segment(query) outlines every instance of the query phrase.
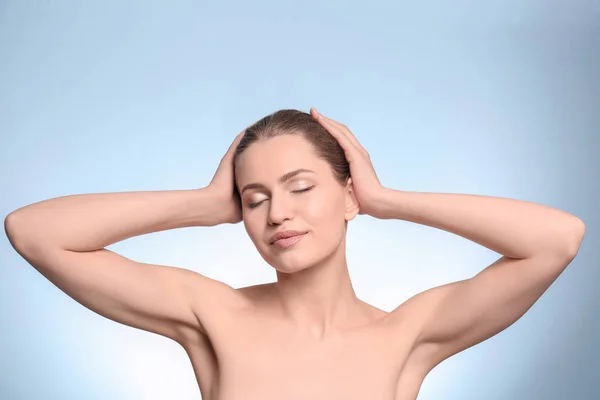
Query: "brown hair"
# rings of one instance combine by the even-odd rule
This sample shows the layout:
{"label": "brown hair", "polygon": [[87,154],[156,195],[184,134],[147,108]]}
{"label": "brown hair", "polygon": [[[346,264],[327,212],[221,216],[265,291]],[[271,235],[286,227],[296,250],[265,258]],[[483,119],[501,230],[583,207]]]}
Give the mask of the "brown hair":
{"label": "brown hair", "polygon": [[[342,148],[334,137],[317,121],[308,113],[292,109],[283,109],[266,116],[247,128],[235,151],[234,160],[234,165],[236,164],[241,154],[253,143],[260,140],[266,140],[280,135],[291,134],[299,134],[309,141],[314,147],[318,155],[328,162],[331,167],[335,177],[342,185],[346,183],[350,175],[349,165]],[[238,198],[239,193],[235,184],[235,193]]]}

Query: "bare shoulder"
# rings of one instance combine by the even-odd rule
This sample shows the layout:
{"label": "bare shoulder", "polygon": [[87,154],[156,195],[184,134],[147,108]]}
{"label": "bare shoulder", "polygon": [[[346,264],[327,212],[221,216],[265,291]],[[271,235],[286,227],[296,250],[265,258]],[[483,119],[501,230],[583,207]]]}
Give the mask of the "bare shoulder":
{"label": "bare shoulder", "polygon": [[271,283],[258,284],[239,288],[235,289],[237,293],[247,301],[259,301],[263,299],[274,287],[275,283],[271,282]]}
{"label": "bare shoulder", "polygon": [[[235,332],[241,321],[245,320],[246,316],[251,315],[253,311],[258,309],[260,304],[269,304],[269,296],[274,283],[261,284],[237,288],[218,280],[209,278],[203,275],[194,274],[196,281],[193,286],[197,288],[192,300],[193,308],[199,322],[199,329],[203,336],[208,336],[212,339],[222,338],[229,332]],[[191,331],[192,336],[197,334]]]}
{"label": "bare shoulder", "polygon": [[[207,339],[224,343],[230,341],[232,332],[238,332],[242,324],[244,329],[248,329],[252,323],[262,317],[276,315],[271,312],[275,303],[272,296],[275,283],[267,283],[235,288],[223,282],[202,275],[198,275],[196,285],[198,292],[192,300],[194,312],[199,322],[198,327],[202,337],[198,338],[198,332],[190,331],[186,337],[187,341],[197,342],[199,338],[203,342]],[[204,292],[202,296],[199,291]]]}
{"label": "bare shoulder", "polygon": [[[217,332],[222,331],[222,327],[229,325],[235,320],[235,316],[242,312],[250,305],[246,297],[237,289],[224,282],[210,278],[204,275],[193,273],[188,279],[192,279],[190,286],[195,287],[192,291],[191,300],[192,307],[198,321],[198,328],[200,333],[204,336],[210,335],[211,332]],[[186,337],[186,339],[196,339],[198,332],[191,330]]]}

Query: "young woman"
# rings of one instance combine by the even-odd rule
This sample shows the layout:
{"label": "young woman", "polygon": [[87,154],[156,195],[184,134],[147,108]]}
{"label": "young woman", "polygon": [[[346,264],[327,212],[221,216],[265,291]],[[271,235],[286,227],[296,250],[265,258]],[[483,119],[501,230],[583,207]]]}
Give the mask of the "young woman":
{"label": "young woman", "polygon": [[[15,250],[56,286],[87,308],[115,321],[171,338],[187,350],[204,400],[282,400],[307,399],[414,400],[426,375],[443,360],[504,330],[522,316],[558,277],[576,255],[585,233],[585,223],[571,214],[545,206],[517,200],[472,195],[406,192],[381,186],[366,151],[346,127],[312,110],[310,114],[286,109],[265,117],[238,135],[223,158],[212,181],[205,188],[193,190],[74,195],[42,201],[14,211],[5,219],[5,229]],[[356,298],[346,264],[346,225],[359,213],[382,219],[402,219],[455,233],[504,255],[473,278],[430,289],[415,296],[387,313]],[[138,235],[181,227],[241,222],[263,259],[277,271],[277,282],[237,289],[186,269],[135,262],[105,249],[107,245]]]}

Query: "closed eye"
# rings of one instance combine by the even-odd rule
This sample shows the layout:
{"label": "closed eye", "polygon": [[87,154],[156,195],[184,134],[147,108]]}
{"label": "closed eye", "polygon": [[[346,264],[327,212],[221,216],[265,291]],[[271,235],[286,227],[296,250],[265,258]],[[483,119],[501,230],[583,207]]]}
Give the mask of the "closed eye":
{"label": "closed eye", "polygon": [[254,208],[258,206],[264,201],[266,200],[261,200],[263,201],[253,203],[249,203],[248,206],[250,208]]}
{"label": "closed eye", "polygon": [[[311,186],[306,188],[292,191],[292,193],[297,194],[295,195],[301,194],[305,192],[307,192],[313,189],[314,187],[315,186]],[[255,208],[258,206],[267,199],[261,201],[260,202],[250,203],[248,205],[249,208]]]}
{"label": "closed eye", "polygon": [[293,191],[292,192],[292,193],[296,193],[297,194],[309,191],[315,187],[313,186],[311,186],[306,188]]}

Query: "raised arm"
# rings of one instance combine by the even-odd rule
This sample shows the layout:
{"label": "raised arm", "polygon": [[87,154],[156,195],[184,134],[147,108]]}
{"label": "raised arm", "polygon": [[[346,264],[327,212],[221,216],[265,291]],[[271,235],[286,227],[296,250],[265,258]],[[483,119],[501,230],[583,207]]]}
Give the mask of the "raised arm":
{"label": "raised arm", "polygon": [[87,308],[114,321],[171,338],[179,343],[189,333],[204,330],[203,322],[218,310],[213,309],[216,303],[223,309],[235,300],[234,289],[227,285],[192,271],[181,268],[136,262],[104,248],[108,245],[134,236],[181,227],[202,226],[239,222],[240,216],[233,199],[233,190],[227,179],[230,173],[227,166],[232,144],[210,185],[206,188],[194,190],[133,192],[74,195],[51,199],[23,207],[9,214],[5,220],[5,230],[12,245],[21,256],[58,288]]}
{"label": "raised arm", "polygon": [[436,287],[415,296],[392,312],[401,316],[408,310],[415,325],[419,327],[420,334],[415,347],[418,359],[431,368],[452,355],[492,337],[510,326],[526,313],[565,269],[576,255],[585,234],[585,225],[580,219],[569,213],[539,204],[507,198],[460,194],[403,192],[387,189],[380,202],[380,217],[402,219],[442,229],[462,236],[501,254],[500,258],[472,278]]}
{"label": "raised arm", "polygon": [[484,246],[503,256],[472,278],[437,287],[416,295],[390,313],[390,320],[397,328],[399,337],[405,340],[407,326],[416,330],[417,337],[410,358],[426,373],[445,358],[483,341],[507,328],[522,316],[540,297],[565,269],[576,255],[585,234],[585,225],[582,220],[569,213],[540,204],[505,198],[464,194],[404,192],[383,187],[379,182],[368,153],[346,126],[328,118],[312,109],[311,113],[338,141],[344,150],[350,166],[353,191],[362,213],[381,219],[400,219],[448,231]]}

